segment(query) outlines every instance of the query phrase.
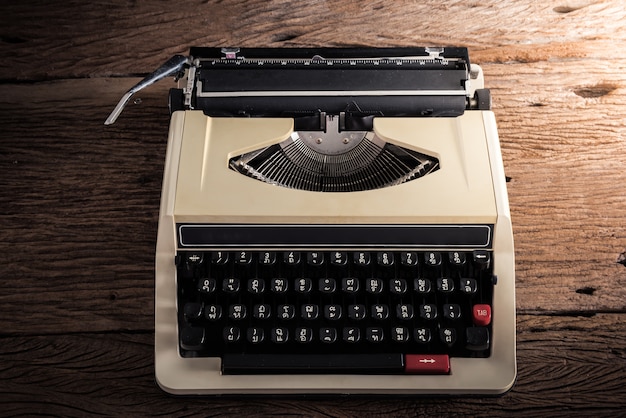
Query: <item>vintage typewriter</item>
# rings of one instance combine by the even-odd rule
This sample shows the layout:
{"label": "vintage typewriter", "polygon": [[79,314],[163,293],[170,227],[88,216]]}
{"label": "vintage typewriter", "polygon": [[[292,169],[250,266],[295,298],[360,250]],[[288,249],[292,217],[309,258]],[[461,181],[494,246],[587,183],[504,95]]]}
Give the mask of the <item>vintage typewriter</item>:
{"label": "vintage typewriter", "polygon": [[466,48],[314,49],[191,48],[190,57],[176,56],[126,93],[106,123],[112,123],[135,92],[165,76],[177,76],[180,87],[169,90],[171,120],[161,202],[156,253],[155,362],[157,383],[166,391],[177,394],[496,394],[510,390],[516,378],[514,272],[514,251],[505,179],[496,126],[481,68],[470,62]]}

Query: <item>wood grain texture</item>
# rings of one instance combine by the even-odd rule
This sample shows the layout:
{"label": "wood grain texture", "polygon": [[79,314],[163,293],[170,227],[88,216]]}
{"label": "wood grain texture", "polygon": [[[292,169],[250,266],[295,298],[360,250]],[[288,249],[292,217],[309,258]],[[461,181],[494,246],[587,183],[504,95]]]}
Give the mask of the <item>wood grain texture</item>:
{"label": "wood grain texture", "polygon": [[[143,110],[162,117],[133,128],[128,124],[105,128],[103,118],[118,92],[119,80],[91,80],[44,83],[36,85],[0,86],[5,98],[2,108],[2,176],[0,180],[3,196],[0,210],[3,220],[0,273],[7,281],[0,291],[0,333],[27,332],[98,331],[128,329],[152,329],[153,305],[153,266],[157,218],[167,130],[167,108],[162,95],[159,108],[151,108],[149,99]],[[30,325],[25,327],[9,314],[17,310]],[[23,126],[38,126],[24,132]],[[18,107],[21,112],[10,112]]]}
{"label": "wood grain texture", "polygon": [[446,399],[427,397],[275,397],[196,397],[176,398],[164,395],[155,385],[153,375],[152,334],[89,334],[23,337],[4,337],[0,341],[0,392],[8,396],[0,397],[0,407],[6,416],[40,414],[69,416],[103,415],[148,416],[283,416],[290,413],[305,416],[431,416],[452,415],[497,417],[510,415],[530,417],[543,416],[568,417],[577,412],[592,416],[618,416],[625,405],[626,393],[622,378],[626,372],[626,337],[618,324],[619,316],[612,314],[586,318],[546,318],[534,315],[522,315],[519,319],[518,347],[519,373],[517,385],[506,396],[497,398],[468,398]]}
{"label": "wood grain texture", "polygon": [[[394,1],[182,0],[178,2],[119,0],[49,2],[28,0],[0,5],[0,309],[0,416],[48,414],[59,416],[115,415],[218,416],[246,415],[363,416],[620,416],[626,404],[626,269],[615,261],[626,249],[626,122],[626,38],[626,9],[621,0],[473,1]],[[492,95],[502,146],[516,243],[519,380],[513,390],[502,398],[201,398],[173,398],[158,390],[153,377],[154,246],[168,124],[167,91],[173,83],[164,81],[143,91],[112,127],[101,124],[124,91],[171,56],[194,46],[361,46],[468,45],[473,62],[481,63]]]}
{"label": "wood grain texture", "polygon": [[184,0],[171,3],[161,1],[137,2],[132,0],[83,2],[74,0],[51,5],[35,0],[3,4],[0,19],[0,55],[7,58],[0,62],[0,80],[28,80],[125,75],[149,72],[175,53],[185,53],[190,46],[365,46],[460,45],[470,47],[480,62],[541,61],[557,58],[599,56],[606,48],[616,52],[614,41],[624,41],[626,12],[620,0],[583,0],[513,1],[499,0],[477,1],[458,0],[396,1],[323,1],[295,2],[287,0],[208,1]]}
{"label": "wood grain texture", "polygon": [[[626,155],[622,151],[626,134],[624,107],[626,100],[626,75],[615,69],[626,68],[626,61],[618,59],[607,62],[572,59],[561,63],[535,63],[512,65],[486,65],[484,69],[494,97],[494,111],[498,120],[506,174],[512,179],[508,185],[516,245],[518,301],[531,300],[533,305],[517,305],[525,309],[550,311],[555,308],[577,310],[625,311],[626,299],[619,289],[626,285],[626,271],[616,261],[624,246],[626,235],[626,218],[624,194],[620,190],[626,179]],[[561,299],[568,299],[571,305],[567,307],[558,304]]]}

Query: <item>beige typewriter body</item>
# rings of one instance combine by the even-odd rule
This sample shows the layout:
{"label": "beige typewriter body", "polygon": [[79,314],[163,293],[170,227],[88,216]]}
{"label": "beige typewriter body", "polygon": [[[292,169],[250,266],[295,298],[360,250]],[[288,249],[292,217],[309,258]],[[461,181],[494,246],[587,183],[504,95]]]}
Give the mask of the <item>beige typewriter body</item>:
{"label": "beige typewriter body", "polygon": [[[385,141],[437,157],[441,163],[438,170],[423,177],[395,186],[359,192],[330,193],[295,190],[261,182],[230,169],[228,165],[231,157],[285,140],[293,133],[293,120],[288,118],[213,118],[204,115],[202,111],[184,110],[172,114],[163,184],[156,254],[155,357],[157,382],[165,391],[177,394],[499,394],[511,389],[516,377],[514,271],[514,249],[504,173],[494,115],[491,111],[468,110],[462,116],[438,118],[378,118],[374,120],[374,132]],[[218,224],[381,225],[493,224],[494,273],[499,279],[494,287],[491,356],[487,358],[451,358],[449,375],[222,375],[220,358],[184,358],[179,355],[176,298],[176,268],[173,261],[177,248],[176,223]]]}

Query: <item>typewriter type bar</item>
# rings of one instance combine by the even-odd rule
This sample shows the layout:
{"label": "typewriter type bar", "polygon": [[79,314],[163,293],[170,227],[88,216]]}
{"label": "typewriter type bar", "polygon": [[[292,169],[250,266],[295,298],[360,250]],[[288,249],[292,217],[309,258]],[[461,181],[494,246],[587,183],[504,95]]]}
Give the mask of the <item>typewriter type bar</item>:
{"label": "typewriter type bar", "polygon": [[182,76],[182,71],[187,70],[182,88],[170,90],[170,111],[199,109],[209,116],[220,117],[293,117],[296,130],[326,131],[326,115],[337,115],[340,119],[339,130],[371,130],[372,118],[378,116],[394,117],[415,116],[454,117],[463,114],[466,109],[478,108],[486,110],[491,106],[487,91],[471,85],[471,79],[478,77],[472,70],[466,48],[369,48],[361,49],[339,48],[294,49],[250,48],[191,48],[189,58],[176,56],[127,92],[105,124],[113,123],[125,104],[136,91],[168,75]]}

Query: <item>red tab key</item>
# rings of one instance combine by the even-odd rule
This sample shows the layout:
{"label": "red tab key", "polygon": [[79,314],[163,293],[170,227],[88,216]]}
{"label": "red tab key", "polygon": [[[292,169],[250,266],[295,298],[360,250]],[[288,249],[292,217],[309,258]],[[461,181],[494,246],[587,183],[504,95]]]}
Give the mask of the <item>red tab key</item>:
{"label": "red tab key", "polygon": [[474,325],[481,326],[486,326],[490,324],[491,320],[491,306],[487,304],[477,304],[473,306],[472,313]]}

